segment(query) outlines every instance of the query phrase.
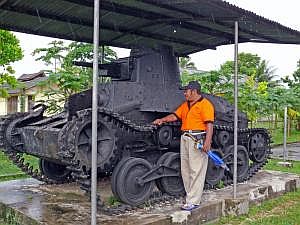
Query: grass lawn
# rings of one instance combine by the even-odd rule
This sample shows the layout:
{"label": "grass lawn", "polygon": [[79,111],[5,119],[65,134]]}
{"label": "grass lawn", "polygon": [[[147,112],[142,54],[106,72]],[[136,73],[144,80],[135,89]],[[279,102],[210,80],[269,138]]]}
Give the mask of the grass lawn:
{"label": "grass lawn", "polygon": [[299,189],[295,192],[289,192],[284,195],[274,199],[266,201],[264,201],[261,205],[257,206],[250,207],[249,214],[237,217],[224,217],[218,222],[214,225],[228,224],[235,225],[239,224],[250,225],[293,225],[300,224],[300,191]]}
{"label": "grass lawn", "polygon": [[[273,143],[271,144],[275,145],[282,144],[283,142],[283,131],[280,129],[276,130],[274,130],[271,132],[272,138]],[[300,131],[294,130],[293,129],[290,135],[291,136],[287,136],[287,143],[298,142],[300,142]]]}
{"label": "grass lawn", "polygon": [[[283,144],[283,133],[284,131],[283,126],[283,122],[281,121],[282,122],[278,122],[278,126],[276,129],[271,127],[270,124],[267,122],[260,122],[253,124],[253,127],[261,128],[265,128],[268,129],[272,137],[272,145],[276,145]],[[291,127],[290,135],[287,136],[287,143],[298,142],[300,142],[300,130],[296,130],[296,121],[293,121]],[[250,125],[249,126],[250,128]]]}
{"label": "grass lawn", "polygon": [[[0,151],[0,181],[4,181],[9,180],[24,178],[29,177],[23,173],[19,168],[12,163],[2,151]],[[35,157],[26,155],[24,158],[25,158],[25,161],[30,163],[31,166],[32,164],[34,168],[38,168],[38,161]]]}
{"label": "grass lawn", "polygon": [[[223,217],[216,223],[213,224],[216,225],[228,224],[235,225],[239,224],[248,225],[293,225],[300,224],[300,188],[296,191],[287,193],[277,198],[265,201],[261,205],[249,207],[249,214],[237,217],[228,216],[230,217]],[[274,170],[286,172],[295,173],[300,175],[300,162],[293,161],[293,168],[288,168],[280,166],[277,166],[277,162],[283,160],[275,160],[273,159],[263,168],[269,170]]]}

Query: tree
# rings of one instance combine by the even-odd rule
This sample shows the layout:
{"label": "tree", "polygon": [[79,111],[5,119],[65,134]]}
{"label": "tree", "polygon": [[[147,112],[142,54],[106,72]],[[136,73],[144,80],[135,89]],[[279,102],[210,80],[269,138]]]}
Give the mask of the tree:
{"label": "tree", "polygon": [[0,73],[0,97],[8,97],[8,93],[7,90],[12,88],[16,88],[18,86],[18,82],[14,76],[13,75],[15,72],[11,66],[10,63],[20,60],[23,58],[22,50],[20,46],[19,40],[11,32],[3,30],[0,30],[0,64],[1,68]]}
{"label": "tree", "polygon": [[186,57],[179,57],[179,66],[182,70],[193,69],[193,70],[197,69],[194,62],[192,62],[190,57],[188,56]]}
{"label": "tree", "polygon": [[274,87],[279,85],[279,81],[281,80],[276,80],[277,77],[278,79],[278,75],[275,74],[276,70],[277,69],[271,66],[268,66],[268,62],[267,64],[266,60],[262,60],[259,65],[257,69],[256,80],[259,82],[266,82],[268,83],[268,87]]}
{"label": "tree", "polygon": [[[249,53],[239,53],[238,58],[238,64],[239,78],[244,79],[242,78],[246,78],[250,76],[254,76],[255,81],[258,82],[267,82],[269,87],[270,86],[277,86],[275,85],[279,82],[274,81],[277,76],[275,73],[276,69],[273,67],[268,66],[268,64],[265,60],[261,60],[261,59],[258,55]],[[234,73],[234,61],[228,61],[221,65],[220,71],[225,75],[233,75]]]}
{"label": "tree", "polygon": [[[37,58],[37,60],[42,60],[47,64],[51,64],[59,62],[58,66],[55,71],[51,71],[48,78],[49,79],[39,84],[47,89],[44,93],[46,100],[42,102],[47,105],[49,113],[54,113],[62,110],[64,104],[70,95],[89,89],[92,84],[92,69],[90,68],[78,67],[73,64],[74,61],[80,61],[91,62],[93,58],[93,45],[79,42],[73,42],[67,46],[62,42],[51,42],[56,44],[53,46],[34,51],[35,55],[41,53],[45,54]],[[117,54],[106,45],[104,48],[104,62],[107,63],[117,59]],[[100,54],[98,58],[102,58]]]}
{"label": "tree", "polygon": [[300,118],[299,114],[300,110],[300,59],[297,63],[297,68],[292,75],[292,79],[291,77],[287,76],[281,80],[287,84],[289,88],[289,92],[291,93],[292,98],[290,98],[289,104],[291,109],[295,111],[295,113],[293,113],[293,115],[297,120],[298,121],[297,125],[297,129],[300,130]]}
{"label": "tree", "polygon": [[239,100],[238,102],[238,106],[240,110],[246,112],[249,120],[251,121],[251,124],[255,121],[261,116],[265,114],[266,114],[266,103],[268,95],[267,88],[267,82],[261,82],[257,83],[255,80],[254,75],[248,77],[246,81],[242,84],[239,90],[239,94],[238,96]]}
{"label": "tree", "polygon": [[38,61],[42,61],[45,62],[46,65],[53,65],[54,63],[54,72],[56,72],[57,68],[62,62],[64,58],[63,53],[64,52],[68,50],[68,47],[65,47],[63,41],[59,41],[55,40],[56,41],[53,41],[48,44],[51,47],[47,48],[39,48],[35,49],[32,53],[33,56],[40,55],[39,57],[34,60]]}

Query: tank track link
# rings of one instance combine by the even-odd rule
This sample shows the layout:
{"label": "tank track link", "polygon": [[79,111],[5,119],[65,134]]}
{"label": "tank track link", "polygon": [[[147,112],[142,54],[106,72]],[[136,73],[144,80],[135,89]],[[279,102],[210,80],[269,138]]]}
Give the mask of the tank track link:
{"label": "tank track link", "polygon": [[14,113],[16,114],[11,114],[4,116],[0,118],[0,148],[4,148],[4,153],[13,163],[15,165],[23,172],[29,176],[47,184],[59,184],[69,182],[71,182],[71,180],[61,181],[57,181],[49,178],[43,174],[37,169],[34,169],[32,165],[31,166],[29,162],[26,162],[25,158],[23,156],[24,153],[15,151],[6,140],[6,130],[8,126],[11,122],[15,120],[23,117],[29,113]]}
{"label": "tank track link", "polygon": [[[102,113],[109,120],[114,122],[117,126],[128,132],[140,133],[139,132],[147,133],[149,135],[154,135],[158,128],[157,126],[151,125],[138,125],[128,120],[123,116],[104,108],[99,108],[98,113]],[[123,214],[129,211],[135,210],[144,206],[135,207],[128,204],[122,203],[117,206],[110,207],[105,205],[105,203],[101,200],[100,196],[97,196],[99,210],[104,213],[110,215],[116,215]],[[83,190],[85,190],[87,195],[90,196],[91,190],[91,184],[90,175],[77,166],[76,161],[68,168],[73,171],[73,176],[77,178],[78,182]],[[163,204],[165,202],[169,203],[181,201],[182,196],[168,196],[164,194],[159,191],[157,191],[152,194],[147,202],[145,202],[144,207],[158,203]],[[248,138],[253,134],[257,132],[261,132],[265,134],[268,147],[268,155],[270,152],[270,136],[267,130],[262,128],[247,128],[245,129],[240,129],[238,135],[243,137],[244,140],[240,141],[245,143],[249,141]],[[242,182],[248,180],[260,170],[267,162],[267,156],[263,161],[259,162],[252,162],[249,167],[247,175],[237,182]],[[233,132],[233,127],[214,125],[215,131],[220,132],[222,131]],[[231,176],[225,176],[223,183],[224,187],[232,184],[233,180]],[[205,189],[219,189],[219,185],[209,185],[205,184]],[[178,127],[180,123],[176,122],[166,124],[166,125]],[[99,182],[106,181],[111,178],[104,177],[106,178],[100,177]],[[128,146],[128,148],[139,148],[138,144],[132,146]],[[68,156],[73,156],[76,154],[73,152],[68,152]]]}

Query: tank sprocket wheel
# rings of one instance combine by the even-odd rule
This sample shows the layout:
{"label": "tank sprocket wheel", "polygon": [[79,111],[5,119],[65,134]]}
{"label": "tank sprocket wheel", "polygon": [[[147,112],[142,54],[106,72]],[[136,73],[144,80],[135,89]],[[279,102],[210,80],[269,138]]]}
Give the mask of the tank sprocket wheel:
{"label": "tank sprocket wheel", "polygon": [[[70,133],[68,138],[68,142],[70,147],[70,152],[74,152],[75,155],[73,161],[74,164],[78,164],[82,170],[88,173],[91,168],[91,157],[92,131],[91,110],[84,110],[79,112],[77,118],[74,118],[75,122],[74,124],[70,129]],[[117,152],[117,140],[118,142],[117,134],[118,126],[113,122],[109,116],[102,113],[98,111],[97,146],[97,160],[98,172],[107,174],[111,172],[119,158],[119,154]]]}
{"label": "tank sprocket wheel", "polygon": [[65,165],[58,164],[47,160],[45,159],[40,159],[39,162],[39,167],[42,175],[53,180],[60,182],[64,182],[71,179],[71,171],[69,171]]}
{"label": "tank sprocket wheel", "polygon": [[266,160],[267,153],[268,147],[268,142],[265,133],[261,132],[257,132],[257,133],[251,135],[250,139],[249,137],[248,147],[250,154],[249,156],[251,160],[256,162],[260,163]]}
{"label": "tank sprocket wheel", "polygon": [[150,196],[152,192],[154,185],[153,181],[142,183],[138,179],[152,169],[151,163],[144,159],[140,158],[131,158],[123,165],[118,174],[117,179],[117,183],[116,185],[117,189],[116,191],[120,198],[120,200],[132,206],[136,206],[144,203]]}
{"label": "tank sprocket wheel", "polygon": [[[165,161],[173,152],[168,152],[166,153],[165,153],[162,155],[161,156],[157,161],[156,163],[157,167],[159,165],[163,165]],[[158,189],[163,193],[165,193],[166,192],[161,183],[161,178],[157,179],[156,178],[155,182]],[[162,174],[163,172],[163,168],[160,168],[158,171],[159,174]]]}
{"label": "tank sprocket wheel", "polygon": [[176,176],[162,177],[160,181],[162,187],[167,194],[174,196],[178,196],[185,193],[185,189],[183,183],[180,170],[180,154],[178,153],[173,153],[169,155],[168,155],[166,159],[164,160],[164,164],[167,168],[168,167],[175,169],[177,172],[178,176]]}
{"label": "tank sprocket wheel", "polygon": [[[213,186],[217,185],[222,179],[224,176],[224,168],[220,167],[221,166],[216,166],[212,159],[210,158],[209,157],[208,162],[207,171],[205,181],[208,185]],[[222,158],[222,154],[218,151],[216,150],[212,150],[212,152],[216,154],[221,158]]]}
{"label": "tank sprocket wheel", "polygon": [[1,117],[0,124],[0,147],[4,149],[4,151],[8,151],[7,152],[14,150],[13,149],[10,143],[7,138],[8,129],[10,124],[16,120],[17,120],[26,116],[29,113],[13,113],[15,114],[11,114]]}
{"label": "tank sprocket wheel", "polygon": [[[247,150],[244,146],[238,145],[237,148],[237,178],[238,182],[241,182],[247,179],[248,179],[249,173],[249,156]],[[231,175],[233,175],[234,167],[234,157],[233,153],[234,147],[233,145],[227,147],[226,152],[231,152],[223,157],[224,161],[228,167],[230,171]]]}

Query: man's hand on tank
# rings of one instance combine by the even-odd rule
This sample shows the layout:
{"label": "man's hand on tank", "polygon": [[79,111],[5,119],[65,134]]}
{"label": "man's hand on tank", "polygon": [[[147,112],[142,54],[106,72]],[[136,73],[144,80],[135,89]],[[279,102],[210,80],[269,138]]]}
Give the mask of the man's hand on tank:
{"label": "man's hand on tank", "polygon": [[157,119],[153,121],[152,124],[156,125],[160,125],[163,124],[163,120],[161,119]]}

